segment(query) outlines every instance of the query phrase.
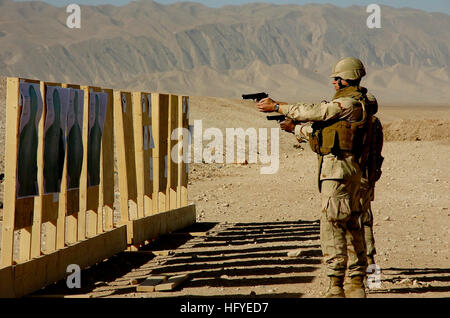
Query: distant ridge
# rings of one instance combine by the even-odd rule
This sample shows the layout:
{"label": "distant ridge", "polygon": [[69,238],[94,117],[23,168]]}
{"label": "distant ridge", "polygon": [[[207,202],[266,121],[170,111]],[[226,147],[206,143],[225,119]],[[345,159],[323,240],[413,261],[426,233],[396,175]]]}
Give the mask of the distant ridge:
{"label": "distant ridge", "polygon": [[238,98],[244,92],[268,91],[275,98],[288,101],[303,100],[312,101],[330,98],[333,92],[328,76],[332,65],[342,56],[358,56],[365,62],[369,74],[363,83],[385,104],[449,104],[450,96],[450,15],[410,9],[398,9],[382,6],[382,29],[368,29],[365,24],[368,15],[364,7],[355,6],[342,8],[331,5],[293,5],[251,4],[213,8],[190,2],[162,5],[149,0],[135,2],[119,7],[110,5],[94,6],[82,6],[81,30],[71,30],[65,25],[68,14],[62,9],[40,2],[15,2],[8,0],[0,0],[0,75],[39,78],[51,81],[82,83],[136,89],[166,91],[196,95],[228,97]]}

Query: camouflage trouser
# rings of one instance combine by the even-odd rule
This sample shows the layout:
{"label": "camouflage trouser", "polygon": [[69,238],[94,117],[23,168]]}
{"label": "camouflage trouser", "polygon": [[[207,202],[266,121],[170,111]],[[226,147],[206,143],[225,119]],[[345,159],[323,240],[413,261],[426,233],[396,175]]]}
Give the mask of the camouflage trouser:
{"label": "camouflage trouser", "polygon": [[364,178],[361,179],[360,194],[360,201],[362,210],[361,219],[361,224],[363,229],[365,242],[368,256],[372,256],[376,254],[375,243],[373,232],[373,214],[371,208],[371,201],[373,201],[374,189],[373,187],[369,187],[368,180]]}
{"label": "camouflage trouser", "polygon": [[321,245],[328,276],[344,276],[347,269],[349,276],[366,275],[367,262],[366,255],[366,250],[360,220],[359,183],[359,176],[353,180],[322,180],[321,189],[322,207],[320,231],[321,241]]}

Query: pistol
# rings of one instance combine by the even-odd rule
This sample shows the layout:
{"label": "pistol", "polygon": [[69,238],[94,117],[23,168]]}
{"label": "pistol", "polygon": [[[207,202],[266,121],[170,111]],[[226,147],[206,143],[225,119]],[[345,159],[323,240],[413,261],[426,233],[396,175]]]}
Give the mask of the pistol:
{"label": "pistol", "polygon": [[262,93],[250,94],[243,94],[242,97],[245,100],[250,99],[255,101],[258,102],[263,99],[268,97],[269,95],[267,93],[263,92]]}
{"label": "pistol", "polygon": [[275,115],[273,116],[266,116],[267,120],[271,121],[275,120],[279,122],[285,121],[286,117],[285,115]]}

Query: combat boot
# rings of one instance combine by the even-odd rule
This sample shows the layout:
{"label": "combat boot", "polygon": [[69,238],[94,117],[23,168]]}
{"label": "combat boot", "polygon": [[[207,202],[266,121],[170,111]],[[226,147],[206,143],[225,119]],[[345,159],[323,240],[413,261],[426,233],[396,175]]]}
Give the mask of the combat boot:
{"label": "combat boot", "polygon": [[366,298],[365,288],[364,283],[364,279],[365,277],[361,275],[357,275],[359,276],[352,276],[349,285],[348,283],[348,287],[345,291],[345,297],[348,298]]}
{"label": "combat boot", "polygon": [[344,280],[344,276],[330,276],[330,284],[325,296],[327,298],[345,298],[345,296],[343,286]]}

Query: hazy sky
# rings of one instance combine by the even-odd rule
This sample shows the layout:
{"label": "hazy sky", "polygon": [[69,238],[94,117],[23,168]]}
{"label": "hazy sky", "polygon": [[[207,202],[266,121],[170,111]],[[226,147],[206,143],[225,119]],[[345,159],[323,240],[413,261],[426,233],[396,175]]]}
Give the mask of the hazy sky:
{"label": "hazy sky", "polygon": [[[277,4],[288,4],[325,3],[331,3],[339,6],[362,5],[367,5],[372,3],[389,5],[395,7],[410,7],[428,11],[444,12],[445,13],[450,14],[450,0],[312,0],[258,0],[260,1],[252,0],[191,0],[191,2],[199,2],[211,7],[219,7],[230,4],[234,5],[238,5],[251,2],[269,2]],[[44,1],[57,6],[64,6],[68,4],[73,3],[88,5],[105,4],[123,5],[132,1],[130,0],[42,0]],[[178,2],[184,2],[177,0],[156,0],[157,3],[168,4]],[[30,1],[28,0],[14,0],[17,1]]]}

